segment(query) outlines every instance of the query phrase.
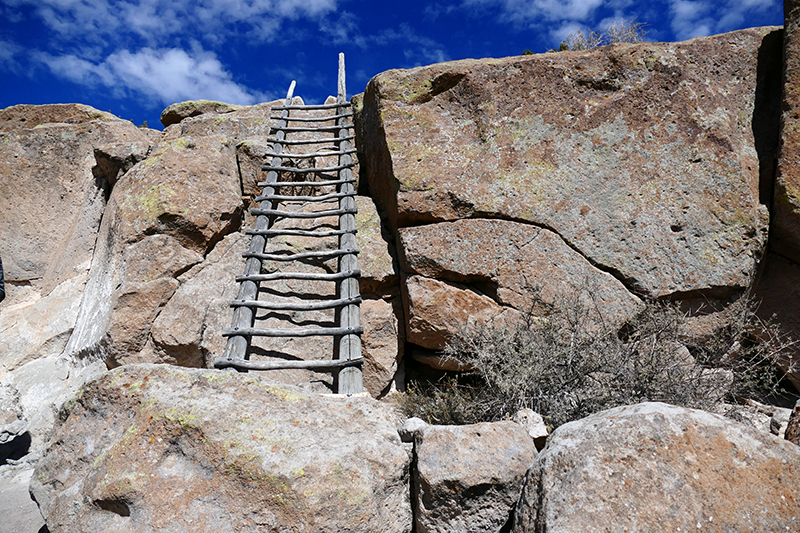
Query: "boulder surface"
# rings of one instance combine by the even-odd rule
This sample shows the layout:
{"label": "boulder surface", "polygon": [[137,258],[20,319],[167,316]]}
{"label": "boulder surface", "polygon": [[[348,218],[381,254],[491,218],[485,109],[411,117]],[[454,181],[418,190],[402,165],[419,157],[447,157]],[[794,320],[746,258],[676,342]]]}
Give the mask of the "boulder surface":
{"label": "boulder surface", "polygon": [[231,531],[329,532],[410,532],[412,519],[409,497],[410,455],[403,446],[396,430],[400,423],[391,407],[366,397],[353,398],[308,394],[293,386],[274,384],[260,375],[180,368],[168,365],[130,365],[112,371],[87,385],[63,410],[53,436],[34,476],[30,487],[51,532],[208,532]]}
{"label": "boulder surface", "polygon": [[514,532],[518,533],[540,531],[559,533],[583,531],[707,531],[723,533],[793,531],[800,528],[800,447],[772,435],[703,411],[680,408],[660,403],[645,403],[605,411],[559,427],[548,439],[547,444],[528,473],[523,493],[516,511]]}

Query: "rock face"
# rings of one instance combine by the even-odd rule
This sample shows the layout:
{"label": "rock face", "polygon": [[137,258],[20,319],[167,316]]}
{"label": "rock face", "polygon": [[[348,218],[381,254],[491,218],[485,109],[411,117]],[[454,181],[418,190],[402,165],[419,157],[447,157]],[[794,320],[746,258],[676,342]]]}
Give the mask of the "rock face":
{"label": "rock face", "polygon": [[0,347],[1,375],[32,359],[62,351],[72,331],[93,255],[99,225],[115,174],[104,174],[95,157],[95,151],[103,146],[115,145],[118,153],[128,152],[134,159],[143,157],[150,145],[146,135],[129,122],[80,104],[38,106],[23,105],[6,108],[0,114],[0,197],[6,207],[0,213],[0,255],[3,259],[7,295],[0,318],[0,329],[4,335]]}
{"label": "rock face", "polygon": [[416,519],[417,529],[420,533],[499,532],[506,526],[520,494],[524,477],[537,454],[533,440],[522,427],[512,421],[460,426],[423,426],[415,434],[415,449],[417,460],[415,483],[418,501]]}
{"label": "rock face", "polygon": [[767,532],[797,530],[800,524],[800,448],[765,432],[757,431],[716,415],[657,403],[648,403],[605,411],[560,427],[549,437],[547,445],[528,474],[515,519],[514,532],[637,531]]}
{"label": "rock face", "polygon": [[31,489],[51,532],[194,531],[410,532],[409,478],[410,457],[397,435],[398,422],[392,408],[368,398],[350,398],[310,395],[290,386],[273,384],[260,376],[178,368],[165,365],[135,365],[121,368],[88,385],[62,413],[53,438],[33,477]]}
{"label": "rock face", "polygon": [[[774,157],[752,125],[761,123],[768,106],[762,101],[774,96],[765,86],[780,84],[780,71],[761,72],[760,57],[780,57],[780,40],[775,28],[760,28],[679,43],[647,43],[606,47],[591,51],[450,62],[412,69],[383,72],[371,80],[358,107],[358,146],[369,189],[398,239],[404,270],[446,282],[466,283],[504,306],[518,307],[525,286],[540,285],[545,294],[557,292],[582,275],[600,281],[604,304],[623,317],[634,299],[627,291],[652,297],[728,299],[752,284],[756,262],[764,254],[769,216],[760,198],[760,163]],[[417,318],[409,302],[407,321],[411,338]],[[552,255],[561,265],[548,262]]]}
{"label": "rock face", "polygon": [[782,109],[782,129],[780,155],[775,186],[774,209],[771,239],[773,243],[782,250],[782,254],[800,263],[800,132],[798,127],[800,123],[800,3],[796,0],[785,0],[784,5],[785,30],[784,59],[784,68],[785,78]]}

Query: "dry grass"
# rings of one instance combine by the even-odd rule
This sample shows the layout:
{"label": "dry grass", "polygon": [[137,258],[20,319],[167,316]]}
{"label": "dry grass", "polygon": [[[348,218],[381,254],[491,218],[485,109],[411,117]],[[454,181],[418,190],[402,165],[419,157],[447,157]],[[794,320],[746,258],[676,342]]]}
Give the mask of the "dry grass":
{"label": "dry grass", "polygon": [[403,413],[437,424],[464,424],[508,418],[521,408],[530,408],[541,414],[551,428],[604,409],[647,401],[659,401],[692,408],[710,409],[725,401],[735,401],[750,397],[763,397],[777,390],[782,376],[773,362],[792,345],[780,335],[777,328],[758,319],[753,302],[745,296],[732,305],[730,322],[709,339],[687,338],[683,326],[687,319],[673,303],[648,302],[640,312],[620,329],[608,327],[600,309],[582,304],[592,292],[585,288],[556,303],[544,319],[528,313],[515,323],[500,327],[479,324],[459,328],[444,351],[444,355],[475,370],[450,376],[438,382],[413,383],[399,401]]}

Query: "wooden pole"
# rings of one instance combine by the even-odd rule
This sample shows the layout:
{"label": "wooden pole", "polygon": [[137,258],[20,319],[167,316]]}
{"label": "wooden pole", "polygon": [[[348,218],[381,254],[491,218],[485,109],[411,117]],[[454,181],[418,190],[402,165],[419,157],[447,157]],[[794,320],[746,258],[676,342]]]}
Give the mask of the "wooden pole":
{"label": "wooden pole", "polygon": [[[250,336],[235,335],[228,338],[223,358],[229,361],[234,360],[245,360],[248,356],[248,351],[250,344]],[[236,307],[233,313],[232,327],[241,329],[253,327],[255,314],[253,308],[245,307]],[[256,300],[259,289],[259,282],[247,279],[240,282],[238,300]],[[264,235],[256,233],[252,237],[248,252],[252,254],[264,254],[267,240]],[[261,273],[261,260],[255,256],[246,258],[244,276],[253,276]],[[275,190],[271,184],[277,183],[278,175],[277,171],[269,171],[266,178],[266,185],[261,195],[266,197],[275,194]],[[257,217],[254,229],[260,231],[269,230],[269,218],[263,214]],[[282,148],[281,144],[274,144],[274,151],[275,155],[272,160],[272,166],[280,167],[282,163]],[[290,106],[296,82],[292,80],[284,103]],[[281,119],[278,124],[279,128],[286,125],[289,111],[285,110],[281,114]],[[273,206],[272,200],[265,200],[260,203],[260,209],[271,210]],[[277,135],[282,138],[285,134],[279,131]],[[245,368],[237,369],[246,372]]]}
{"label": "wooden pole", "polygon": [[[339,209],[349,212],[340,217],[340,229],[347,231],[339,239],[339,250],[356,250],[355,219],[354,213],[356,209],[354,196],[346,195],[339,200]],[[357,366],[349,366],[340,370],[337,377],[337,389],[340,394],[360,394],[363,390],[363,380],[362,369]],[[344,334],[339,339],[339,359],[346,361],[361,359],[361,338],[355,334]],[[339,192],[355,194],[352,178],[352,156],[348,153],[339,156],[338,165],[346,168],[339,172],[340,180],[346,182],[339,186]],[[349,304],[340,309],[340,327],[361,330],[359,304]],[[359,283],[357,278],[351,277],[340,281],[339,298],[346,299],[360,297]],[[346,105],[345,61],[343,53],[339,53],[338,89],[337,104]],[[348,119],[343,117],[337,120],[340,152],[348,152],[351,148],[350,140],[346,140],[349,136]],[[358,269],[357,255],[351,253],[341,256],[339,260],[339,271],[354,271]]]}

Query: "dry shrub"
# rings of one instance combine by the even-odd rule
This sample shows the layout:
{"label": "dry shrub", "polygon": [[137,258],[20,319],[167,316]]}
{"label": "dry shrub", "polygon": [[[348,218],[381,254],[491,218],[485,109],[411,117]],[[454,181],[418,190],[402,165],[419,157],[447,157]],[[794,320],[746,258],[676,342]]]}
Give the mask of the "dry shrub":
{"label": "dry shrub", "polygon": [[561,44],[557,51],[564,51],[569,50],[573,51],[588,50],[601,46],[624,43],[638,43],[643,41],[647,32],[643,29],[646,24],[637,22],[634,20],[618,19],[603,29],[598,32],[589,29],[585,34],[582,30],[571,32]]}
{"label": "dry shrub", "polygon": [[773,361],[792,346],[778,332],[777,327],[758,320],[752,301],[745,296],[732,306],[733,320],[708,340],[688,338],[682,332],[686,318],[675,304],[655,301],[647,302],[639,313],[620,329],[609,326],[600,309],[583,303],[592,292],[585,289],[555,303],[545,318],[526,312],[519,321],[499,327],[485,324],[477,324],[461,327],[447,345],[443,355],[475,370],[450,376],[438,382],[413,383],[399,401],[404,414],[438,424],[463,424],[506,419],[522,408],[530,408],[542,415],[551,428],[604,409],[647,401],[659,401],[681,406],[704,409],[718,407],[722,402],[775,392],[781,377]]}

